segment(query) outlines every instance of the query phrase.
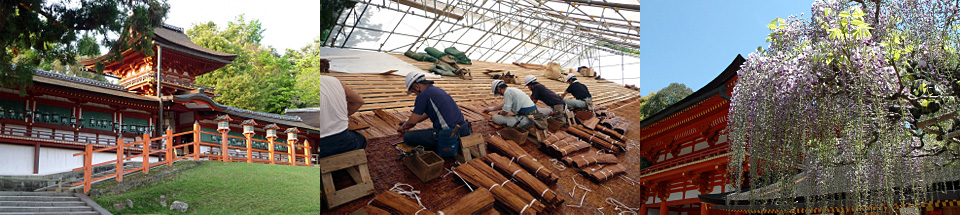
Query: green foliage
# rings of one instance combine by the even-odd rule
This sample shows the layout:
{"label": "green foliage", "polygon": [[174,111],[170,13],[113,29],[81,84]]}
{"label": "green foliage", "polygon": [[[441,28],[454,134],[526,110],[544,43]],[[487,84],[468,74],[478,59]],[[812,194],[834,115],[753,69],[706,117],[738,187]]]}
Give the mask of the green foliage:
{"label": "green foliage", "polygon": [[314,44],[304,47],[298,52],[293,52],[292,50],[288,50],[288,55],[294,63],[297,76],[297,80],[295,86],[296,90],[299,94],[297,103],[305,107],[311,107],[316,106],[322,102],[317,95],[319,95],[318,90],[313,83],[316,83],[316,79],[321,75],[320,70],[321,60],[323,57],[319,55],[318,50],[324,42],[319,39],[315,39]]}
{"label": "green foliage", "polygon": [[322,38],[321,43],[322,44],[326,42],[326,40],[332,32],[333,28],[335,25],[339,14],[345,9],[353,8],[357,3],[353,1],[341,0],[320,0],[321,8],[319,12],[320,13],[321,33],[320,38]]}
{"label": "green foliage", "polygon": [[[259,164],[212,162],[208,161],[193,168],[185,170],[167,177],[160,182],[141,185],[120,194],[104,194],[94,200],[103,206],[109,206],[127,199],[134,201],[135,207],[111,212],[115,214],[181,214],[159,205],[159,195],[166,195],[168,205],[175,201],[181,201],[190,204],[187,213],[196,214],[317,214],[321,207],[320,202],[322,191],[320,182],[321,174],[311,167]],[[124,177],[126,182],[140,178],[147,178],[166,172],[162,170],[151,170],[149,176],[139,173]],[[112,180],[102,184],[94,185],[93,189],[103,189],[120,185]],[[177,162],[174,166],[181,166],[185,163],[190,164],[194,162]]]}
{"label": "green foliage", "polygon": [[647,97],[649,98],[646,102],[641,108],[641,112],[646,118],[654,114],[679,101],[693,93],[691,89],[687,87],[683,84],[677,83],[672,83],[651,96]]}
{"label": "green foliage", "polygon": [[[106,60],[119,60],[122,56],[120,52],[131,49],[149,55],[153,54],[151,48],[154,28],[160,26],[169,8],[168,4],[159,0],[82,0],[67,2],[47,2],[43,0],[9,0],[0,5],[0,46],[4,47],[0,54],[0,87],[20,87],[32,85],[32,72],[43,64],[59,63],[63,65],[76,65],[76,55],[85,55],[92,54],[90,43],[97,43],[90,37],[81,38],[77,35],[88,33],[102,38],[100,44],[111,48]],[[97,68],[103,68],[100,62]]]}
{"label": "green foliage", "polygon": [[198,76],[196,80],[197,84],[214,87],[219,95],[215,100],[219,103],[249,110],[276,113],[280,113],[287,108],[292,106],[295,94],[293,66],[289,61],[289,57],[279,55],[272,48],[264,47],[260,43],[263,37],[264,30],[258,20],[245,20],[244,16],[240,14],[235,21],[229,22],[226,28],[221,30],[212,22],[201,24],[196,24],[186,32],[193,42],[206,48],[226,53],[236,54],[237,58],[231,64],[204,75]]}

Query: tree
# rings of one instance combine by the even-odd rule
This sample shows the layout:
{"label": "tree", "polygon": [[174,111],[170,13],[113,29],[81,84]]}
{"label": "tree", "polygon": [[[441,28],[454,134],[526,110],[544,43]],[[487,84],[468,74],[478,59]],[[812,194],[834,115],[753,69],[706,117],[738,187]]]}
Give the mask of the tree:
{"label": "tree", "polygon": [[325,44],[330,35],[336,33],[332,31],[336,24],[339,17],[343,10],[347,9],[352,8],[357,4],[353,1],[341,0],[320,0],[321,7],[319,12],[320,16],[320,25],[321,33],[320,38],[322,38],[322,44]]}
{"label": "tree", "polygon": [[649,98],[641,108],[641,113],[644,117],[648,117],[685,98],[694,92],[691,89],[680,83],[671,83],[671,84],[648,97]]}
{"label": "tree", "polygon": [[[82,0],[67,2],[46,2],[42,0],[9,0],[0,4],[0,46],[4,47],[0,54],[0,87],[22,87],[32,85],[32,75],[34,70],[42,65],[57,62],[63,65],[76,65],[76,55],[90,52],[89,47],[90,39],[80,38],[80,34],[89,34],[101,37],[100,44],[111,48],[106,60],[118,60],[122,57],[121,52],[132,49],[149,55],[153,55],[152,46],[153,28],[160,26],[169,8],[168,3],[158,0]],[[98,64],[98,68],[102,69],[102,64]]]}
{"label": "tree", "polygon": [[[843,207],[926,201],[930,192],[938,189],[937,182],[955,179],[960,173],[960,140],[956,135],[960,128],[960,65],[958,52],[960,45],[957,2],[916,0],[898,1],[816,1],[813,5],[810,20],[792,16],[786,19],[775,19],[770,25],[769,46],[749,55],[747,62],[741,68],[730,106],[728,131],[732,154],[730,170],[738,190],[747,175],[750,187],[755,190],[765,186],[781,197],[793,197],[802,192],[811,201],[813,195],[843,193],[849,201],[839,201]],[[777,203],[781,205],[794,205],[794,198],[780,198]],[[751,200],[763,197],[759,192],[749,192]],[[804,180],[798,180],[797,172],[805,175]]]}
{"label": "tree", "polygon": [[245,20],[244,16],[240,14],[235,21],[228,22],[227,27],[221,30],[212,22],[196,24],[185,32],[193,42],[208,49],[238,55],[231,64],[196,78],[197,84],[214,87],[219,95],[215,100],[219,103],[249,110],[280,113],[289,107],[294,106],[294,80],[293,66],[290,62],[289,58],[280,56],[272,48],[264,47],[260,44],[264,30],[258,20]]}

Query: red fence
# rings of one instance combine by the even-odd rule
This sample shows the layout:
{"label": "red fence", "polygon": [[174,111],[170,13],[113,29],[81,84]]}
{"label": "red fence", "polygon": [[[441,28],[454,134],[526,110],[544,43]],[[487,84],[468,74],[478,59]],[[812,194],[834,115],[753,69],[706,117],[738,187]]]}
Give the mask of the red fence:
{"label": "red fence", "polygon": [[[148,134],[144,134],[142,140],[125,144],[122,138],[118,138],[117,143],[124,143],[108,147],[95,148],[93,144],[87,144],[83,152],[74,154],[74,156],[84,156],[83,166],[75,169],[84,171],[83,181],[73,184],[73,186],[83,185],[83,192],[88,193],[92,182],[113,178],[117,181],[122,181],[125,174],[141,171],[148,174],[150,168],[164,164],[171,166],[173,162],[188,158],[195,160],[206,158],[213,160],[231,162],[235,161],[239,162],[310,166],[311,161],[310,152],[311,148],[308,141],[303,141],[302,145],[297,145],[295,140],[289,140],[285,143],[275,143],[271,137],[267,142],[251,139],[252,135],[246,133],[245,137],[229,136],[226,131],[219,133],[201,131],[199,124],[194,124],[193,130],[174,134],[169,128],[161,137],[152,137]],[[116,172],[93,179],[93,168],[115,163]],[[116,151],[116,159],[92,164],[94,153]],[[200,141],[200,133],[222,136],[220,144],[209,143]],[[231,146],[227,145],[228,137],[246,139],[246,147]],[[130,160],[142,160],[143,166],[130,169],[124,169],[123,162]],[[174,138],[181,139],[186,137],[192,137],[193,142],[174,145]],[[251,148],[253,142],[268,143],[268,150]],[[142,149],[140,153],[127,156],[124,151],[129,148]],[[201,146],[209,147],[211,151],[218,148],[220,153],[201,153]],[[275,151],[274,145],[287,146],[287,152]],[[150,163],[150,157],[163,158],[161,162]],[[236,153],[231,155],[231,151],[242,151],[246,154]],[[178,151],[183,152],[177,156]],[[284,156],[287,160],[281,160]],[[189,155],[184,152],[190,151]],[[269,156],[264,156],[265,152]]]}

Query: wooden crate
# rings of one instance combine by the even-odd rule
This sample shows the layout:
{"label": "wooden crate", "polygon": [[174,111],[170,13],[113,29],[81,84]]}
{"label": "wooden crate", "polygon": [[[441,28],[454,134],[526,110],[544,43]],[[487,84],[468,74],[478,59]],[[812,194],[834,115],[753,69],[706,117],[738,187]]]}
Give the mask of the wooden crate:
{"label": "wooden crate", "polygon": [[421,154],[408,155],[403,161],[404,165],[416,175],[421,181],[426,182],[430,181],[440,176],[442,172],[444,160],[434,152],[430,151],[426,151],[425,153]]}

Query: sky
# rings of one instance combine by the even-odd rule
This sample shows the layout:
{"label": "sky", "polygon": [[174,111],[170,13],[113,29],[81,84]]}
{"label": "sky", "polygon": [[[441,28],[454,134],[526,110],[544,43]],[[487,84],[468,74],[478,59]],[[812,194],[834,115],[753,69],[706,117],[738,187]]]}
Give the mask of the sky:
{"label": "sky", "polygon": [[[708,83],[723,71],[739,53],[745,57],[761,46],[766,47],[765,39],[770,31],[766,26],[775,18],[786,18],[792,15],[809,17],[812,0],[749,0],[718,1],[710,0],[657,1],[636,0],[641,7],[640,17],[627,17],[637,21],[641,27],[640,42],[634,42],[642,47],[640,56],[618,56],[603,51],[598,61],[579,63],[585,65],[606,65],[596,69],[605,78],[618,83],[637,85],[641,92],[654,92],[674,82],[683,84],[695,91]],[[261,43],[275,48],[281,53],[286,49],[297,49],[312,43],[319,33],[319,2],[314,0],[277,0],[273,1],[251,0],[169,0],[171,8],[165,22],[179,27],[190,28],[192,24],[212,21],[219,26],[224,26],[242,13],[247,20],[258,19],[265,30]],[[621,60],[628,65],[620,66]],[[407,26],[418,24],[403,23]],[[621,74],[627,78],[621,80]]]}

